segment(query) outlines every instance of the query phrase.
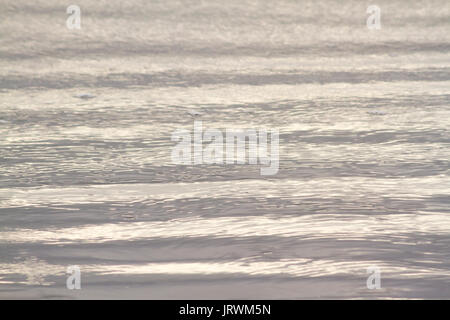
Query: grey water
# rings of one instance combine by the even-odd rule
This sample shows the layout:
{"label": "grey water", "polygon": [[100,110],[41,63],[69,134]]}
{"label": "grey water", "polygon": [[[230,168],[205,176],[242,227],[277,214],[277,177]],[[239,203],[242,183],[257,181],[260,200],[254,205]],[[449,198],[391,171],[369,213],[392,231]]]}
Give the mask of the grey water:
{"label": "grey water", "polygon": [[[56,299],[361,299],[433,298],[450,299],[450,4],[447,0],[407,1],[327,1],[191,0],[131,1],[74,0],[81,10],[81,29],[67,29],[67,4],[54,0],[2,0],[0,4],[0,299]],[[179,129],[193,130],[194,120],[201,120],[204,128],[273,128],[279,130],[279,172],[273,176],[261,176],[259,165],[241,164],[176,165],[171,159],[172,132]],[[366,25],[368,5],[377,4],[381,10],[381,29],[371,31]],[[76,265],[81,270],[81,290],[66,288],[67,267]],[[369,267],[379,267],[381,288],[368,289]]]}

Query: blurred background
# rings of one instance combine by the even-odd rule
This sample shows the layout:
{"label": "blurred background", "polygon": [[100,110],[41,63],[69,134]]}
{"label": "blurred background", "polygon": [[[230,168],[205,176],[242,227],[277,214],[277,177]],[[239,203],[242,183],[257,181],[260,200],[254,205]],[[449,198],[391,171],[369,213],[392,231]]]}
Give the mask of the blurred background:
{"label": "blurred background", "polygon": [[[110,1],[2,0],[0,7],[0,298],[44,299],[187,299],[249,299],[450,298],[449,132],[450,100],[450,4],[447,0],[407,1],[210,1]],[[271,128],[280,130],[280,170],[275,176],[261,176],[258,165],[208,165],[182,166],[171,163],[172,131],[179,129],[193,130],[194,119],[203,121],[203,128]],[[81,268],[81,290],[66,289],[66,269],[73,264]],[[381,29],[370,31],[366,25],[368,5],[377,5],[381,10]],[[81,29],[67,29],[67,6],[76,4],[81,10]],[[366,285],[370,265],[381,269],[381,289],[369,290]]]}

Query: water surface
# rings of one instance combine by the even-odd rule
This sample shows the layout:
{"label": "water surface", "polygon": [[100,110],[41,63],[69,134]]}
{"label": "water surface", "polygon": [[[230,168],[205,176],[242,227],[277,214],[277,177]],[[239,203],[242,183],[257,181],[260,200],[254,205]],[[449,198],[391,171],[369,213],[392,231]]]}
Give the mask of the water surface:
{"label": "water surface", "polygon": [[[367,3],[359,1],[204,1],[76,1],[81,10],[81,30],[66,29],[66,7],[58,1],[2,0],[0,12],[0,298],[68,299],[117,298],[244,298],[311,298],[450,298],[450,179],[449,175],[450,143],[450,6],[448,1],[380,1],[382,29],[367,30]],[[280,130],[280,170],[275,176],[261,176],[258,165],[214,165],[180,166],[171,162],[172,132],[177,129],[193,130],[194,119],[203,121],[203,128],[272,128]],[[81,266],[82,290],[66,290],[67,266]],[[380,267],[382,289],[370,290],[366,287],[367,267]]]}

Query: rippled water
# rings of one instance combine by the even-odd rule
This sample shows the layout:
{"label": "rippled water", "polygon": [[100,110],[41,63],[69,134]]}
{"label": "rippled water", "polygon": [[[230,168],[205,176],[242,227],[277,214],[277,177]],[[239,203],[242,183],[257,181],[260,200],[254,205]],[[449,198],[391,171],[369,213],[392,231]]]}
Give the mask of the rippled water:
{"label": "rippled water", "polygon": [[[81,10],[81,30],[66,29],[66,7],[58,1],[2,0],[0,12],[0,298],[443,298],[450,299],[450,145],[450,6],[448,1],[376,1],[381,10],[382,30],[367,30],[367,3],[356,1],[141,1],[76,0]],[[194,119],[202,121],[205,128],[272,128],[280,130],[280,171],[274,176],[261,176],[258,165],[213,165],[179,166],[171,162],[172,132],[178,128],[193,130]],[[66,290],[67,266],[79,265],[82,276],[82,290]],[[369,290],[366,285],[370,265],[381,269],[381,289]]]}

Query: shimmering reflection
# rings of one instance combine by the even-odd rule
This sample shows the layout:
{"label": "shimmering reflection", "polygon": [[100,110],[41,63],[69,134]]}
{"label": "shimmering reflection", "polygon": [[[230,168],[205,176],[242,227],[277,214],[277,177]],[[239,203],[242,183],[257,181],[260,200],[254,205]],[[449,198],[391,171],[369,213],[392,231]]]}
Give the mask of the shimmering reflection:
{"label": "shimmering reflection", "polygon": [[[412,279],[424,277],[450,277],[450,271],[445,268],[437,268],[429,269],[411,266],[407,268],[388,264],[382,261],[360,261],[356,262],[344,261],[301,259],[282,259],[278,261],[253,261],[247,258],[235,261],[227,261],[203,263],[199,262],[189,263],[182,262],[178,263],[154,263],[126,265],[80,265],[84,273],[102,275],[149,275],[153,274],[192,275],[235,274],[242,274],[251,276],[282,275],[296,277],[311,278],[335,275],[358,275],[363,276],[366,267],[372,265],[379,266],[387,276],[402,279]],[[4,278],[12,274],[24,275],[27,279],[18,283],[32,285],[50,285],[54,283],[44,281],[49,277],[60,276],[65,273],[63,265],[46,264],[33,257],[25,262],[14,264],[0,264],[0,271]],[[8,283],[8,281],[2,281],[0,276],[0,283]]]}
{"label": "shimmering reflection", "polygon": [[50,205],[99,203],[113,199],[117,201],[143,201],[147,199],[168,199],[224,197],[282,197],[288,195],[292,198],[306,196],[320,196],[324,195],[323,187],[327,190],[325,196],[346,197],[355,197],[369,194],[381,196],[388,193],[391,197],[413,198],[429,196],[435,194],[445,194],[450,192],[450,177],[443,175],[422,178],[390,179],[372,179],[363,177],[305,180],[285,180],[267,181],[261,180],[208,182],[159,184],[105,185],[80,187],[48,188],[32,188],[4,190],[0,190],[1,207],[21,207],[29,205]]}
{"label": "shimmering reflection", "polygon": [[[450,147],[450,63],[449,0],[414,2],[403,0],[382,3],[382,29],[372,33],[365,25],[367,3],[349,0],[325,7],[317,0],[271,2],[259,0],[160,1],[76,0],[82,11],[82,29],[73,32],[65,27],[65,7],[57,0],[1,0],[0,11],[0,298],[215,298],[414,298],[450,298]],[[193,130],[194,119],[202,120],[204,128],[232,129],[273,128],[280,131],[280,170],[276,176],[261,177],[258,165],[219,165],[177,166],[171,162],[171,133],[177,129]],[[66,290],[66,267],[79,264],[82,274],[82,290]],[[382,290],[366,289],[366,268],[374,264],[382,270]]]}
{"label": "shimmering reflection", "polygon": [[276,217],[264,217],[250,216],[242,218],[194,218],[171,220],[164,222],[138,222],[81,226],[74,228],[67,228],[44,230],[23,229],[1,232],[0,240],[5,242],[72,243],[99,243],[109,241],[130,241],[157,238],[184,237],[241,237],[264,236],[299,237],[303,239],[317,239],[331,237],[339,240],[350,239],[369,239],[373,237],[387,237],[400,240],[408,234],[421,233],[432,233],[433,235],[448,234],[450,222],[450,215],[443,213],[422,213],[416,214],[405,214],[391,215],[387,218],[383,216],[353,215],[323,215],[319,214],[288,218]]}

